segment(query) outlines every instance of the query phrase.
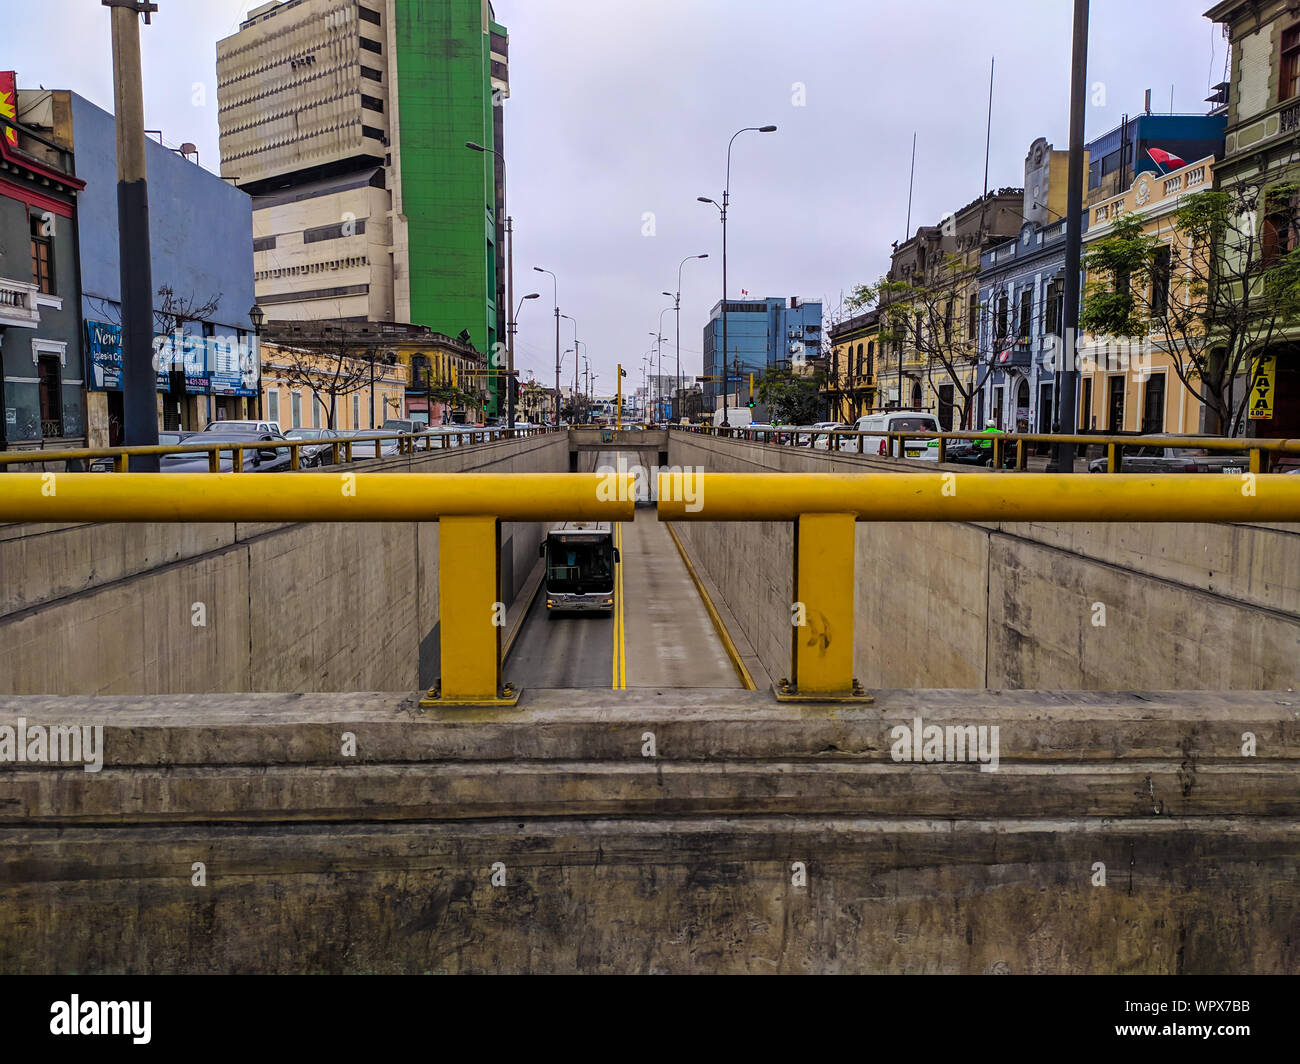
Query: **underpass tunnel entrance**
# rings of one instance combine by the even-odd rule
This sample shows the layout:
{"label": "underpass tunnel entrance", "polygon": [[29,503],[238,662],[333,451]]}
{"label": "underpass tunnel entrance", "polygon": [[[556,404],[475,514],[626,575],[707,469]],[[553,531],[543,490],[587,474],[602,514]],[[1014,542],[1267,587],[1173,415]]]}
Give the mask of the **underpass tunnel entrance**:
{"label": "underpass tunnel entrance", "polygon": [[[652,447],[646,450],[574,451],[575,471],[610,474],[633,474],[637,503],[634,521],[582,528],[578,522],[552,524],[547,531],[555,539],[574,539],[556,546],[554,559],[543,542],[542,579],[504,664],[510,677],[529,689],[568,688],[591,689],[740,689],[745,686],[696,582],[667,525],[658,521],[653,501],[656,474],[667,455]],[[567,611],[564,596],[574,591],[564,582],[574,576],[595,578],[600,562],[579,539],[610,537],[609,555],[614,559],[613,608]],[[583,557],[594,563],[583,570]]]}

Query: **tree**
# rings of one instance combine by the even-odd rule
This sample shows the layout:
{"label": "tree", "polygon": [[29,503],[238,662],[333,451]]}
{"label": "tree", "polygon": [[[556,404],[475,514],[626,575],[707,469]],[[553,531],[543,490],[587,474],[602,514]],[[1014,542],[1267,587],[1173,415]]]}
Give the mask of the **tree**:
{"label": "tree", "polygon": [[1300,185],[1265,186],[1249,183],[1222,190],[1208,190],[1188,195],[1173,216],[1173,242],[1147,233],[1138,217],[1126,213],[1113,220],[1111,234],[1092,245],[1085,259],[1089,276],[1079,328],[1100,338],[1116,337],[1148,344],[1153,341],[1167,356],[1181,383],[1205,406],[1207,431],[1234,436],[1243,432],[1249,392],[1249,360],[1300,318]]}
{"label": "tree", "polygon": [[337,428],[337,412],[339,399],[369,386],[375,368],[374,363],[383,360],[376,349],[352,342],[343,328],[325,325],[315,337],[295,340],[294,346],[279,347],[276,352],[284,361],[277,368],[288,386],[305,388],[311,392],[314,403],[319,403],[327,413],[327,426],[332,429]]}
{"label": "tree", "polygon": [[825,407],[825,400],[821,392],[825,379],[825,374],[818,370],[807,376],[796,375],[790,369],[770,365],[757,382],[756,395],[758,400],[768,406],[779,423],[802,425],[810,424],[820,419]]}
{"label": "tree", "polygon": [[[892,346],[907,345],[915,351],[933,391],[938,392],[940,383],[953,385],[954,425],[967,426],[973,397],[983,383],[978,374],[979,356],[977,339],[969,336],[964,323],[963,309],[976,281],[978,269],[957,255],[947,255],[914,280],[881,279],[874,285],[856,285],[846,304],[852,312],[878,305],[880,312],[880,331],[878,337],[882,352]],[[903,383],[899,379],[900,406],[902,402]]]}

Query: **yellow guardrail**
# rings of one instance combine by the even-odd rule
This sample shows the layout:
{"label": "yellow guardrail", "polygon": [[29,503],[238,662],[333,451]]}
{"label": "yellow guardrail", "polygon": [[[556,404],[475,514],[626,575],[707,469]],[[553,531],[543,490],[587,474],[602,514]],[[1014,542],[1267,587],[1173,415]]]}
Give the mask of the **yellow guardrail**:
{"label": "yellow guardrail", "polygon": [[659,474],[658,515],[660,521],[791,521],[794,525],[792,649],[789,678],[778,684],[777,696],[787,700],[852,701],[866,698],[853,674],[856,522],[866,521],[1300,522],[1300,477],[1278,474],[1201,475],[1197,474],[1120,474],[1107,478],[1028,473],[1015,477],[978,476],[938,470],[927,473],[832,474],[715,474],[680,471]]}
{"label": "yellow guardrail", "polygon": [[441,677],[422,704],[442,706],[516,704],[520,691],[502,680],[500,636],[505,614],[500,592],[500,521],[536,522],[569,520],[632,521],[636,496],[634,474],[489,474],[375,473],[340,471],[278,478],[265,484],[236,473],[171,474],[9,473],[0,476],[0,522],[163,522],[298,521],[365,522],[438,521]]}
{"label": "yellow guardrail", "polygon": [[[797,447],[813,448],[814,442],[825,439],[829,452],[867,454],[883,457],[903,457],[907,442],[938,440],[938,461],[946,461],[948,441],[969,441],[990,445],[992,468],[1026,470],[1030,445],[1068,443],[1080,446],[1105,446],[1109,473],[1118,473],[1123,471],[1123,452],[1125,448],[1162,447],[1245,453],[1249,459],[1249,471],[1259,473],[1268,472],[1272,455],[1300,454],[1300,440],[1157,435],[1143,436],[1133,435],[1123,436],[1090,434],[1062,435],[1026,433],[934,432],[877,432],[853,430],[814,430],[809,426],[745,427],[704,426],[671,426],[676,430]],[[864,442],[868,439],[881,442],[876,451],[866,451]],[[1015,449],[1014,466],[1008,463],[1008,448]]]}
{"label": "yellow guardrail", "polygon": [[[494,428],[443,430],[406,434],[379,433],[321,439],[250,441],[245,445],[229,441],[185,442],[173,445],[133,446],[52,450],[33,449],[0,452],[0,473],[7,465],[59,462],[87,462],[102,458],[114,459],[114,472],[129,472],[130,457],[153,455],[208,454],[210,473],[219,473],[223,454],[232,454],[232,472],[243,472],[243,451],[290,450],[291,470],[301,470],[301,450],[331,450],[331,465],[379,456],[383,445],[397,441],[397,455],[409,455],[505,439],[523,438],[556,431],[546,426],[533,429],[512,429]],[[204,433],[194,433],[191,439],[200,440]],[[357,446],[372,443],[372,448]],[[375,453],[365,455],[367,448]]]}

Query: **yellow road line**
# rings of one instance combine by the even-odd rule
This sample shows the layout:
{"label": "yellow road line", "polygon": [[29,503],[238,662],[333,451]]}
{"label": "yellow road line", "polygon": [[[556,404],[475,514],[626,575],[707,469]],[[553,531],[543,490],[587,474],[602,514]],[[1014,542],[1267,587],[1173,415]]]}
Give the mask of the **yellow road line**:
{"label": "yellow road line", "polygon": [[728,632],[706,589],[701,581],[680,540],[670,523],[664,524],[674,542],[711,620],[736,671],[741,682],[746,690],[757,690],[756,685],[739,652]]}

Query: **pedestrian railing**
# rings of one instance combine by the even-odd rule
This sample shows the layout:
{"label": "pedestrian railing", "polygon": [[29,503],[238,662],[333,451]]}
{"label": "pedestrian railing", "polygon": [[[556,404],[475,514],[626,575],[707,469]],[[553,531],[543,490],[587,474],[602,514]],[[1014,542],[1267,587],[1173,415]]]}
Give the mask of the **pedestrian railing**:
{"label": "pedestrian railing", "polygon": [[750,427],[672,426],[675,431],[686,431],[724,438],[843,453],[895,458],[905,456],[907,443],[937,441],[937,461],[946,462],[952,441],[970,441],[991,451],[990,467],[1027,471],[1031,446],[1069,443],[1078,446],[1105,447],[1108,473],[1123,472],[1124,448],[1161,447],[1243,453],[1249,457],[1249,472],[1268,473],[1281,455],[1300,455],[1300,440],[1156,435],[1145,436],[1129,435],[944,432],[879,432],[851,430],[817,430],[804,426]]}
{"label": "pedestrian railing", "polygon": [[445,706],[516,704],[521,689],[502,680],[500,637],[505,614],[500,589],[500,522],[625,521],[633,519],[636,500],[635,475],[573,474],[386,473],[342,471],[279,477],[272,488],[235,473],[123,474],[112,476],[90,473],[12,473],[0,477],[0,522],[421,522],[438,521],[440,677],[423,704]]}
{"label": "pedestrian railing", "polygon": [[[492,428],[430,431],[407,434],[380,433],[318,439],[250,440],[246,443],[234,443],[229,440],[202,442],[203,433],[197,433],[182,443],[173,445],[135,446],[54,450],[18,450],[0,453],[0,473],[9,465],[66,462],[70,471],[79,471],[77,463],[86,464],[97,459],[113,459],[113,472],[129,472],[131,457],[188,454],[208,454],[210,473],[221,472],[222,456],[232,456],[232,472],[244,470],[243,455],[245,451],[289,451],[291,470],[301,470],[303,449],[313,452],[329,449],[331,465],[369,458],[417,454],[508,439],[524,438],[558,430],[546,427],[528,429]],[[396,443],[396,452],[385,456],[383,448]]]}

